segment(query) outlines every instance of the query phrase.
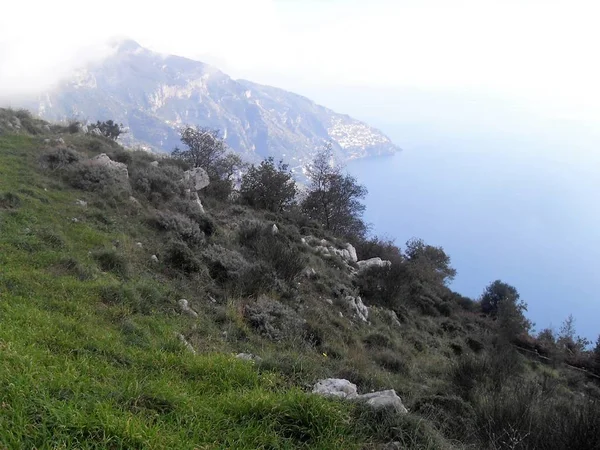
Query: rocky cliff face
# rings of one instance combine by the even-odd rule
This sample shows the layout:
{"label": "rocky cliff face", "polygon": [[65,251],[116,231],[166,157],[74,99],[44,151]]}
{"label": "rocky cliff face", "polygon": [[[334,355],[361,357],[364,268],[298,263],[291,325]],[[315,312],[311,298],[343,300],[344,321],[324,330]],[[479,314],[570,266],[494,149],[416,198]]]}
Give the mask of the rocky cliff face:
{"label": "rocky cliff face", "polygon": [[336,156],[340,161],[392,153],[399,150],[384,134],[364,123],[342,114],[338,114],[303,97],[280,89],[260,85],[244,80],[235,80],[213,67],[198,61],[158,54],[143,48],[133,41],[123,41],[118,44],[113,54],[101,63],[81,69],[54,89],[25,105],[45,119],[56,120],[75,118],[82,120],[112,119],[122,123],[130,129],[124,140],[124,144],[139,145],[158,151],[170,152],[179,144],[178,127],[187,124],[208,126],[220,129],[231,147],[249,161],[258,161],[267,156],[282,159],[295,168],[303,167],[326,141],[332,142]]}

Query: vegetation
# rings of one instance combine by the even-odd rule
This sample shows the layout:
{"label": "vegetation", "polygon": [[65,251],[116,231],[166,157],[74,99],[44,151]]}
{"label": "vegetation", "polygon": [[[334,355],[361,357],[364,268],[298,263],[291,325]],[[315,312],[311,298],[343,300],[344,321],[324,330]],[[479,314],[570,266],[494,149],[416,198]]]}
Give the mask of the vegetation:
{"label": "vegetation", "polygon": [[259,166],[251,165],[242,178],[240,190],[240,194],[243,201],[247,204],[255,208],[263,209],[275,212],[281,212],[289,208],[295,201],[297,193],[297,189],[291,173],[288,166],[280,161],[276,167],[273,158],[268,158],[262,162]]}
{"label": "vegetation", "polygon": [[[392,442],[406,449],[600,449],[600,338],[593,350],[576,334],[574,321],[568,318],[558,334],[546,329],[533,337],[517,289],[501,281],[491,283],[477,301],[452,292],[447,283],[456,273],[445,250],[414,238],[401,249],[391,241],[364,237],[364,228],[351,226],[329,210],[331,222],[347,225],[331,227],[303,207],[269,208],[269,204],[203,190],[206,213],[186,198],[181,173],[191,166],[180,157],[156,159],[149,153],[124,150],[109,138],[70,131],[67,126],[49,125],[20,112],[30,126],[0,131],[0,408],[0,448],[137,448],[142,449],[249,448],[379,449]],[[314,382],[325,377],[347,378],[362,392],[395,388],[410,412],[406,415],[309,394]],[[129,179],[119,184],[80,171],[99,152],[128,165]],[[380,257],[392,264],[362,270],[333,250],[345,249],[348,240],[354,242],[359,260]],[[346,299],[360,297],[369,308],[368,323],[356,318]],[[276,179],[288,171],[268,160],[261,166]],[[258,192],[274,178],[257,176],[253,185]],[[234,358],[239,351],[260,356],[255,362]],[[0,109],[0,119],[12,120],[15,112]],[[179,305],[186,298],[191,313]]]}

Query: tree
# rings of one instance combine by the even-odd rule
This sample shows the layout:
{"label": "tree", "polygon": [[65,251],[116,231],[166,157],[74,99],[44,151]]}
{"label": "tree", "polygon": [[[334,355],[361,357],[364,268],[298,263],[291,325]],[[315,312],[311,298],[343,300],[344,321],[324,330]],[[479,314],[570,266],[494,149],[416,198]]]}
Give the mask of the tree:
{"label": "tree", "polygon": [[513,303],[518,303],[520,296],[516,288],[499,280],[496,280],[487,286],[481,298],[481,308],[484,313],[496,317],[498,313],[499,305],[504,302]]}
{"label": "tree", "polygon": [[454,279],[456,275],[456,270],[450,265],[451,259],[444,251],[442,247],[437,247],[425,244],[423,240],[413,238],[406,243],[405,257],[414,274],[421,280],[426,280],[445,284]]}
{"label": "tree", "polygon": [[269,157],[258,166],[252,165],[247,172],[242,178],[240,191],[242,199],[251,206],[257,208],[264,209],[275,212],[283,211],[293,204],[297,191],[296,186],[288,166],[281,161],[276,166],[273,158]]}
{"label": "tree", "polygon": [[205,169],[209,174],[214,176],[219,163],[225,156],[227,152],[226,145],[220,134],[219,130],[206,127],[192,126],[186,126],[180,130],[180,137],[181,141],[187,148],[187,150],[181,150],[177,147],[173,152],[173,156],[181,159],[185,161],[195,168],[197,167]]}
{"label": "tree", "polygon": [[93,130],[98,130],[101,134],[103,136],[116,141],[120,135],[126,132],[123,124],[118,124],[112,120],[105,121],[97,121],[97,123],[90,128]]}
{"label": "tree", "polygon": [[192,126],[186,126],[180,130],[180,139],[187,149],[183,150],[176,148],[171,155],[183,161],[192,167],[203,168],[208,173],[211,183],[204,191],[206,195],[222,200],[226,200],[233,190],[235,174],[241,171],[244,165],[239,155],[227,151],[227,147],[218,130],[206,127]]}
{"label": "tree", "polygon": [[527,332],[531,329],[532,323],[526,318],[524,314],[527,310],[527,304],[520,299],[520,296],[516,288],[499,280],[496,280],[487,286],[481,298],[481,303],[482,311],[499,320],[501,335],[510,339],[522,333]]}
{"label": "tree", "polygon": [[599,335],[595,345],[595,347],[593,351],[595,359],[600,363],[600,335]]}
{"label": "tree", "polygon": [[573,354],[583,352],[591,343],[588,339],[576,335],[575,323],[575,319],[571,313],[563,323],[560,329],[557,343],[561,349]]}
{"label": "tree", "polygon": [[366,196],[367,190],[364,186],[359,184],[355,178],[347,174],[342,173],[342,169],[333,163],[332,147],[329,143],[323,150],[318,153],[308,171],[310,182],[308,193],[301,206],[303,211],[312,219],[317,221],[330,231],[339,236],[363,238],[368,228],[361,218],[366,206],[359,201]]}

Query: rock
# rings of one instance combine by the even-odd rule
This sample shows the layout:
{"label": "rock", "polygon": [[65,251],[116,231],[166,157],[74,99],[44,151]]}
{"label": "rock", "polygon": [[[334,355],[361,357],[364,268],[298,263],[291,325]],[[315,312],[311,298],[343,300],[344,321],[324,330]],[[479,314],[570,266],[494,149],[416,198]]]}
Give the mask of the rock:
{"label": "rock", "polygon": [[54,144],[58,146],[66,146],[66,144],[63,138],[62,137],[54,140]]}
{"label": "rock", "polygon": [[152,161],[150,164],[150,166],[154,167],[158,167],[159,166],[159,162],[157,161]]}
{"label": "rock", "polygon": [[356,263],[358,260],[357,253],[355,248],[352,244],[348,243],[346,245],[346,249],[349,255],[349,260]]}
{"label": "rock", "polygon": [[198,317],[198,314],[193,309],[189,307],[188,301],[185,299],[181,299],[177,302],[181,310],[185,313],[193,317]]}
{"label": "rock", "polygon": [[330,378],[321,380],[314,385],[312,392],[315,394],[328,397],[333,397],[355,401],[362,402],[369,406],[375,410],[389,410],[401,414],[405,414],[409,412],[403,404],[401,399],[393,389],[358,395],[356,385],[345,379],[340,379]]}
{"label": "rock", "polygon": [[402,443],[398,441],[394,441],[386,444],[380,447],[380,450],[403,450],[403,448]]}
{"label": "rock", "polygon": [[318,381],[313,388],[312,393],[328,397],[349,398],[357,397],[357,389],[356,385],[344,379],[329,378]]}
{"label": "rock", "polygon": [[129,200],[130,202],[134,204],[134,205],[138,207],[142,205],[140,203],[135,197],[131,196],[130,195]]}
{"label": "rock", "polygon": [[301,243],[304,245],[308,245],[306,238],[301,238]]}
{"label": "rock", "polygon": [[143,248],[143,244],[141,242],[137,242],[136,245],[136,247],[141,248]]}
{"label": "rock", "polygon": [[95,166],[106,167],[113,170],[121,175],[125,182],[128,178],[128,172],[127,165],[119,162],[113,161],[104,153],[103,153],[83,163],[90,166]]}
{"label": "rock", "polygon": [[358,261],[357,263],[359,268],[359,272],[368,269],[372,267],[387,267],[391,266],[391,262],[386,260],[382,260],[380,257],[376,257],[366,260]]}
{"label": "rock", "polygon": [[361,297],[346,296],[345,300],[346,304],[351,311],[362,321],[367,322],[369,313],[368,307],[363,304]]}
{"label": "rock", "polygon": [[188,351],[194,354],[196,354],[196,352],[192,345],[188,342],[182,334],[177,334],[178,338],[183,345],[185,346]]}
{"label": "rock", "polygon": [[279,230],[276,224],[272,224],[274,225],[272,226],[271,231],[272,235],[275,235],[279,233]]}
{"label": "rock", "polygon": [[340,311],[339,310],[338,314],[340,318],[343,318],[344,317],[342,312]]}
{"label": "rock", "polygon": [[51,129],[49,125],[47,124],[46,123],[43,127],[44,130],[48,132],[52,130]]}
{"label": "rock", "polygon": [[198,192],[194,192],[192,196],[192,200],[199,208],[202,213],[205,213],[205,210],[201,201],[197,193]]}
{"label": "rock", "polygon": [[205,170],[201,168],[194,168],[184,172],[183,177],[183,181],[189,184],[191,190],[198,191],[206,187],[210,184],[209,176]]}
{"label": "rock", "polygon": [[89,130],[89,134],[90,134],[98,136],[102,136],[102,132],[97,128],[91,128],[93,129]]}
{"label": "rock", "polygon": [[310,278],[315,278],[317,275],[317,273],[314,268],[306,268],[304,272],[305,277]]}
{"label": "rock", "polygon": [[152,262],[156,263],[160,262],[159,261],[156,255],[152,255],[150,259],[151,259]]}
{"label": "rock", "polygon": [[18,117],[14,116],[11,119],[12,124],[13,124],[16,129],[20,129],[22,125],[20,120]]}
{"label": "rock", "polygon": [[258,356],[248,353],[240,353],[236,355],[236,358],[239,359],[249,361],[258,362],[263,361],[261,360],[263,359]]}
{"label": "rock", "polygon": [[370,393],[356,396],[356,400],[363,402],[375,410],[390,410],[400,414],[405,414],[409,412],[404,405],[400,397],[396,393],[392,388],[391,390],[387,390]]}
{"label": "rock", "polygon": [[88,205],[86,201],[79,199],[77,200],[76,200],[75,204],[79,206],[86,207],[88,206],[86,205]]}
{"label": "rock", "polygon": [[77,218],[73,218],[71,219],[72,223],[78,223],[79,221],[79,219]]}
{"label": "rock", "polygon": [[393,326],[402,327],[402,326],[395,312],[392,310],[382,308],[379,310],[381,314],[388,324]]}
{"label": "rock", "polygon": [[44,144],[48,144],[48,146],[51,142],[51,139],[47,139],[49,138],[43,140]]}

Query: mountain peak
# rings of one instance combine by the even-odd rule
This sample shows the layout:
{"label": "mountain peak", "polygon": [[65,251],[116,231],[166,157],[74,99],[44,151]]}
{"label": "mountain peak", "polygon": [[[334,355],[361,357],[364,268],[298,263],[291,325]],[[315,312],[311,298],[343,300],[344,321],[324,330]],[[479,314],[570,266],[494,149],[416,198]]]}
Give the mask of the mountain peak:
{"label": "mountain peak", "polygon": [[146,49],[133,40],[127,38],[112,41],[118,56],[88,69],[85,82],[66,82],[54,91],[41,96],[36,104],[27,105],[45,118],[52,120],[64,120],[74,116],[95,119],[112,119],[125,125],[130,131],[122,143],[129,145],[140,145],[167,153],[179,144],[178,129],[184,124],[204,126],[221,130],[229,146],[248,161],[257,162],[269,156],[282,160],[299,171],[311,161],[315,153],[327,142],[331,142],[337,160],[344,162],[351,159],[388,154],[400,150],[382,132],[362,122],[319,105],[308,99],[285,90],[234,79],[216,69],[201,62],[181,57],[162,55]]}

